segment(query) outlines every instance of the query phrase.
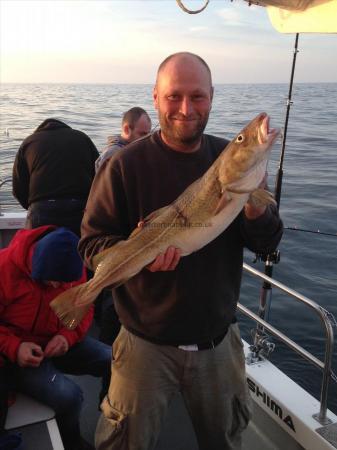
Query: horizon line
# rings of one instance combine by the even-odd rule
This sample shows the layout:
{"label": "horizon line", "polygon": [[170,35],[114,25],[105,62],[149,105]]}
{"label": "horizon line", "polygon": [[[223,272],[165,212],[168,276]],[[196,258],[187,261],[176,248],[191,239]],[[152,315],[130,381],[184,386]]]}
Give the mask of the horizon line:
{"label": "horizon line", "polygon": [[[118,82],[76,82],[72,81],[66,82],[56,82],[52,81],[42,82],[37,81],[35,82],[20,82],[12,81],[0,82],[0,86],[8,84],[25,85],[34,85],[38,84],[43,85],[135,85],[152,86],[156,83],[152,82],[143,82],[145,83],[133,82],[126,83]],[[283,81],[281,82],[277,81],[263,82],[255,81],[257,82],[216,82],[212,85],[242,85],[261,84],[259,85],[268,84],[284,84],[286,85],[290,83]],[[337,83],[337,79],[336,81],[298,81],[293,84],[332,84]]]}

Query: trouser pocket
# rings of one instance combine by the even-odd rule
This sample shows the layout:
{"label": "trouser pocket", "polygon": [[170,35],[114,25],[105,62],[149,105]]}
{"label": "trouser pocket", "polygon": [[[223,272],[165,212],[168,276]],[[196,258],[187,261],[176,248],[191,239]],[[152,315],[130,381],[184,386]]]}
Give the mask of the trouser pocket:
{"label": "trouser pocket", "polygon": [[249,406],[249,398],[248,401],[241,401],[238,397],[234,396],[232,402],[232,426],[230,431],[230,435],[232,438],[236,438],[236,436],[240,435],[242,431],[244,431],[248,425],[249,421],[251,417],[251,412]]}
{"label": "trouser pocket", "polygon": [[101,405],[101,408],[103,413],[100,418],[97,425],[95,439],[95,444],[96,450],[128,450],[127,433],[127,415],[111,406],[108,397],[105,397]]}

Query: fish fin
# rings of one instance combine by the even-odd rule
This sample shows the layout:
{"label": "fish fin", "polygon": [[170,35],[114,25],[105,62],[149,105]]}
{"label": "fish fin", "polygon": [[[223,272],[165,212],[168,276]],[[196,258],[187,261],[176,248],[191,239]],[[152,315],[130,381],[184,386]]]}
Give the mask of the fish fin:
{"label": "fish fin", "polygon": [[97,292],[89,288],[90,281],[72,288],[68,289],[51,301],[50,306],[51,308],[63,324],[70,329],[74,329],[82,319],[86,313],[90,308],[91,305],[95,300],[98,294]]}
{"label": "fish fin", "polygon": [[171,205],[167,205],[167,206],[162,207],[154,211],[147,215],[143,221],[146,223],[152,221],[152,220],[160,215],[166,211],[171,207]]}
{"label": "fish fin", "polygon": [[222,194],[220,198],[214,213],[214,215],[216,215],[222,211],[231,200],[231,196],[230,196],[228,191],[226,189]]}
{"label": "fish fin", "polygon": [[134,236],[132,235],[137,234],[143,229],[143,227],[147,225],[147,223],[151,222],[159,216],[167,211],[172,205],[167,205],[167,206],[160,208],[154,211],[147,215],[144,219],[139,222],[138,223],[137,228],[134,229],[130,236]]}
{"label": "fish fin", "polygon": [[264,189],[255,189],[251,194],[249,198],[248,202],[254,206],[257,207],[265,206],[269,204],[273,204],[276,205],[276,202],[272,193]]}
{"label": "fish fin", "polygon": [[59,319],[67,329],[72,330],[73,330],[77,327],[84,317],[87,314],[91,307],[91,304],[87,304],[80,307],[75,307],[75,308],[68,311],[66,311],[62,313],[61,312],[57,314]]}
{"label": "fish fin", "polygon": [[92,259],[92,263],[91,265],[93,269],[94,273],[95,272],[99,264],[104,260],[106,255],[110,253],[111,249],[116,247],[117,249],[117,246],[122,245],[127,241],[124,240],[119,240],[121,241],[117,241],[116,243],[109,247],[96,254]]}
{"label": "fish fin", "polygon": [[171,205],[169,205],[156,210],[152,212],[143,219],[138,222],[137,227],[133,230],[128,239],[132,238],[139,234],[147,224],[160,215],[166,211],[167,211],[170,206]]}
{"label": "fish fin", "polygon": [[129,238],[132,238],[139,234],[142,230],[145,223],[143,220],[141,225],[141,222],[139,222],[137,226],[132,232],[129,236]]}
{"label": "fish fin", "polygon": [[101,263],[105,256],[111,248],[112,247],[109,247],[100,252],[93,257],[91,266],[92,266],[94,273],[96,270],[98,265]]}
{"label": "fish fin", "polygon": [[250,190],[238,189],[229,187],[228,185],[227,188],[226,188],[228,192],[238,194],[245,194],[253,192]]}

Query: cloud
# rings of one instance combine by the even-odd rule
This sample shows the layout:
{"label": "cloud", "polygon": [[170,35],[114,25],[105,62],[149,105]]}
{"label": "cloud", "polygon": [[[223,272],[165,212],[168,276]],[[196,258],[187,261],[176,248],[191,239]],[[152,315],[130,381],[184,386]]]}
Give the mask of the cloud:
{"label": "cloud", "polygon": [[193,26],[195,27],[191,27],[187,30],[191,32],[193,32],[191,33],[198,32],[207,31],[209,28],[205,26]]}
{"label": "cloud", "polygon": [[[265,20],[266,16],[265,8],[259,6],[244,4],[230,4],[232,6],[216,10],[215,12],[217,16],[224,20],[226,26],[231,26],[242,27],[247,26],[255,28],[253,29],[264,27],[263,22],[269,22]],[[257,22],[260,24],[257,26]]]}
{"label": "cloud", "polygon": [[226,24],[227,25],[234,26],[238,26],[243,25],[243,22],[241,14],[237,11],[235,11],[232,9],[224,8],[216,11],[217,15],[218,15],[225,20]]}

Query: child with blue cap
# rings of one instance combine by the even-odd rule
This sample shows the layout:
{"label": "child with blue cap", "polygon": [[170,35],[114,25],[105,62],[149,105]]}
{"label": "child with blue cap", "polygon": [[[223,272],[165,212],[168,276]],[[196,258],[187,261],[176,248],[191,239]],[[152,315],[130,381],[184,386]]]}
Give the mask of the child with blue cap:
{"label": "child with blue cap", "polygon": [[25,393],[54,408],[65,450],[85,450],[93,448],[80,437],[79,417],[84,395],[79,386],[64,374],[72,374],[76,375],[89,374],[103,379],[104,392],[107,388],[110,378],[111,348],[86,334],[92,322],[93,312],[91,309],[75,330],[68,330],[62,325],[49,306],[50,302],[58,295],[71,287],[86,281],[86,276],[82,261],[77,251],[78,237],[68,229],[51,226],[44,226],[31,230],[19,230],[8,247],[0,251],[0,342],[0,369],[10,373],[14,389]]}
{"label": "child with blue cap", "polygon": [[78,252],[77,247],[79,239],[73,232],[63,227],[61,227],[41,238],[36,244],[32,259],[32,266],[31,277],[37,281],[43,281],[50,280],[62,282],[70,282],[81,279],[83,272],[83,264]]}

